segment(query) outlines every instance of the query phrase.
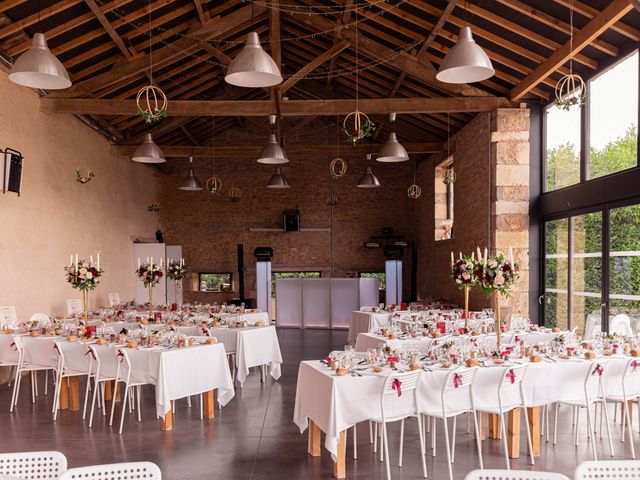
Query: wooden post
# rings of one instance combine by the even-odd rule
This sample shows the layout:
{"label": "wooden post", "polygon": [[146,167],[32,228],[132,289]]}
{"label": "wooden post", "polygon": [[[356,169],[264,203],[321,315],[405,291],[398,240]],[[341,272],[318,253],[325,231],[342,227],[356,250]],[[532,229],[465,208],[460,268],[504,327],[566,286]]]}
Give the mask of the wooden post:
{"label": "wooden post", "polygon": [[[105,401],[109,401],[111,400],[113,395],[113,391],[115,387],[115,381],[106,381],[105,384]],[[121,389],[119,388],[117,392],[117,397],[114,401],[119,402],[120,401]]]}
{"label": "wooden post", "polygon": [[173,426],[173,412],[172,414],[173,406],[173,401],[169,402],[171,403],[170,408],[168,412],[166,412],[164,417],[161,421],[161,430],[163,431],[167,431],[172,430]]}
{"label": "wooden post", "polygon": [[59,400],[59,409],[64,410],[69,408],[69,390],[68,377],[61,380]]}
{"label": "wooden post", "polygon": [[508,424],[507,439],[508,453],[510,458],[519,458],[520,454],[520,440],[521,414],[519,408],[513,408],[508,414]]}
{"label": "wooden post", "polygon": [[[540,434],[541,432],[540,427],[541,429],[540,407],[531,407],[527,409],[531,435],[532,439],[533,452],[533,456],[536,457],[540,456],[540,442],[541,438]],[[549,435],[548,431],[546,434]]]}
{"label": "wooden post", "polygon": [[488,414],[480,412],[477,413],[478,419],[479,432],[480,440],[484,441],[486,437],[487,431],[487,422]]}
{"label": "wooden post", "polygon": [[500,439],[501,437],[500,417],[496,414],[489,414],[489,438],[496,439]]}
{"label": "wooden post", "polygon": [[202,402],[203,400],[204,416],[205,419],[211,419],[215,417],[215,394],[214,390],[204,392]]}
{"label": "wooden post", "polygon": [[77,375],[69,378],[70,388],[70,410],[75,411],[80,410],[80,405],[79,384]]}
{"label": "wooden post", "polygon": [[337,461],[333,465],[333,471],[334,477],[339,479],[346,478],[346,431],[342,431],[339,435],[340,440],[339,441],[338,446]]}
{"label": "wooden post", "polygon": [[311,420],[309,420],[309,434],[310,438],[309,447],[309,454],[314,457],[319,457],[321,454],[321,449],[320,445],[321,441],[321,432],[319,427]]}

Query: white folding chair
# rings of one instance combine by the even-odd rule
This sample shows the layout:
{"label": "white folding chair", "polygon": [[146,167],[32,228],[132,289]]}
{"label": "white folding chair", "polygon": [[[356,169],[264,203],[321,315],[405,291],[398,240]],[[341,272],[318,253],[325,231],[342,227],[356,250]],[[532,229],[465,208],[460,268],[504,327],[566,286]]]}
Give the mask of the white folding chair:
{"label": "white folding chair", "polygon": [[[499,380],[497,388],[497,393],[498,405],[494,408],[484,408],[480,411],[499,415],[506,465],[508,470],[510,469],[509,452],[508,452],[506,428],[505,418],[504,414],[514,409],[520,409],[524,412],[527,437],[530,455],[531,464],[535,464],[533,453],[531,434],[529,425],[527,409],[525,398],[522,386],[522,382],[528,365],[516,365],[505,368]],[[517,400],[513,400],[513,393],[508,401],[510,391],[517,390]]]}
{"label": "white folding chair", "polygon": [[67,471],[67,459],[63,453],[55,451],[36,451],[32,452],[4,453],[0,455],[0,476],[4,476],[15,477],[26,480],[57,480],[63,472]]}
{"label": "white folding chair", "polygon": [[[22,336],[16,336],[9,347],[18,352],[18,363],[14,379],[14,385],[10,408],[10,412],[13,412],[13,408],[17,405],[19,395],[22,373],[29,373],[31,377],[32,403],[35,403],[35,399],[37,394],[37,379],[36,375],[38,371],[46,371],[48,376],[48,371],[51,370],[55,371],[56,367],[52,365],[47,365],[28,361]],[[45,396],[47,393],[47,382],[45,379]]]}
{"label": "white folding chair", "polygon": [[[126,383],[121,408],[122,408],[120,424],[119,430],[119,434],[122,434],[123,423],[130,389],[133,389],[134,397],[137,397],[137,409],[138,421],[141,421],[140,399],[141,391],[140,387],[147,383],[132,381],[131,375],[132,371],[132,366],[128,354],[124,348],[116,349],[116,355],[119,359],[116,372],[116,380],[114,388],[110,420],[109,425],[112,426],[118,387],[118,382]],[[135,399],[131,399],[132,404]]]}
{"label": "white folding chair", "polygon": [[626,314],[619,314],[614,316],[611,320],[609,328],[609,333],[623,336],[628,337],[633,336],[633,331],[631,327],[631,322],[630,317]]}
{"label": "white folding chair", "polygon": [[[384,456],[387,480],[390,480],[390,462],[388,446],[387,423],[401,421],[401,438],[399,450],[399,467],[402,467],[404,422],[408,418],[416,418],[417,420],[420,443],[423,477],[427,479],[427,470],[425,457],[426,453],[424,436],[422,430],[422,424],[418,408],[417,387],[420,377],[421,371],[411,371],[413,372],[400,373],[387,376],[382,387],[380,395],[380,417],[370,419],[375,423],[380,425],[382,432],[380,449],[384,451]],[[412,411],[398,415],[390,417],[385,414],[385,407],[389,408],[391,403],[397,402],[400,397],[405,394],[409,394],[413,396],[413,406]]]}
{"label": "white folding chair", "polygon": [[591,441],[593,456],[596,461],[597,457],[595,442],[595,420],[592,416],[590,410],[591,406],[597,405],[601,405],[604,414],[609,443],[610,455],[614,457],[607,407],[606,409],[607,398],[604,391],[602,379],[602,375],[605,367],[600,363],[594,361],[587,363],[583,391],[584,396],[571,400],[565,400],[556,403],[555,409],[554,428],[554,438],[553,443],[555,446],[557,439],[557,429],[558,411],[560,404],[568,405],[577,408],[575,427],[575,445],[578,446],[579,416],[581,408],[585,408],[587,415],[588,436]]}
{"label": "white folding chair", "polygon": [[574,480],[603,479],[611,480],[615,479],[634,480],[640,479],[640,462],[633,460],[610,460],[606,461],[586,461],[580,464],[576,469],[574,476]]}
{"label": "white folding chair", "polygon": [[466,475],[465,480],[546,480],[570,480],[568,477],[560,473],[524,470],[510,470],[489,469],[485,470],[473,470]]}
{"label": "white folding chair", "polygon": [[[483,463],[478,423],[475,406],[475,402],[473,389],[478,369],[478,367],[451,370],[447,375],[441,393],[441,410],[423,411],[420,413],[432,418],[433,422],[431,431],[432,435],[432,439],[433,457],[436,453],[435,447],[436,431],[436,418],[442,419],[445,431],[445,437],[447,456],[449,475],[449,479],[453,480],[453,470],[452,466],[455,458],[455,446],[456,424],[457,416],[466,413],[472,415],[474,424],[477,448],[479,458],[480,468],[483,468]],[[457,402],[458,408],[452,408],[457,404],[453,399],[453,395],[459,396],[463,395],[467,396],[466,402]],[[453,438],[450,443],[448,421],[449,418],[453,418]]]}
{"label": "white folding chair", "polygon": [[[102,405],[103,415],[106,415],[105,390],[105,382],[114,381],[116,377],[117,365],[117,360],[110,347],[98,347],[95,345],[87,345],[90,358],[89,373],[92,377],[94,381],[94,387],[90,412],[89,427],[92,427],[96,401],[98,401],[98,409]],[[83,414],[83,419],[85,418],[86,410],[86,400],[89,386],[87,384],[87,391],[85,395],[85,408]],[[114,394],[111,401],[115,403],[116,397]]]}
{"label": "white folding chair", "polygon": [[156,464],[149,462],[132,462],[128,463],[119,463],[81,467],[70,469],[63,473],[58,480],[74,480],[78,479],[105,480],[138,480],[142,479],[149,480],[161,480],[162,476],[159,468]]}
{"label": "white folding chair", "polygon": [[[90,358],[86,356],[87,351],[84,345],[76,342],[55,342],[55,349],[58,355],[58,363],[55,374],[56,380],[52,410],[54,422],[57,418],[57,414],[59,409],[59,402],[61,391],[63,384],[65,378],[87,376],[87,389],[90,382],[91,373],[90,369],[91,365]],[[86,412],[86,407],[88,391],[85,394],[85,407],[84,411]]]}
{"label": "white folding chair", "polygon": [[621,377],[621,395],[607,394],[606,401],[610,402],[621,403],[624,417],[624,421],[622,427],[622,432],[621,441],[624,442],[625,430],[628,431],[631,454],[633,459],[635,459],[635,451],[632,433],[631,416],[629,410],[629,402],[637,400],[640,400],[640,390],[634,390],[632,387],[640,382],[640,359],[633,358],[627,361],[624,372]]}

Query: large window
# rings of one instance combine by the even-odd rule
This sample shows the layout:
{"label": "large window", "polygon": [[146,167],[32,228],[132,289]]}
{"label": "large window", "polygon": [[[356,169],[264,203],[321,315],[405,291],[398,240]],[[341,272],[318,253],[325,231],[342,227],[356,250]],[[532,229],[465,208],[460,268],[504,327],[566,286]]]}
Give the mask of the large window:
{"label": "large window", "polygon": [[383,290],[387,287],[386,286],[385,282],[386,276],[385,272],[360,272],[359,274],[360,278],[374,278],[378,279],[379,289],[379,290]]}
{"label": "large window", "polygon": [[199,291],[204,292],[230,292],[233,290],[232,281],[232,273],[199,273]]}
{"label": "large window", "polygon": [[637,165],[638,117],[638,52],[632,55],[589,82],[589,178],[596,178],[633,167]]}
{"label": "large window", "polygon": [[580,182],[580,111],[577,107],[567,111],[554,105],[546,108],[545,129],[545,173],[544,190],[549,191],[572,185]]}
{"label": "large window", "polygon": [[545,242],[546,246],[545,265],[545,280],[544,284],[545,290],[544,296],[545,300],[544,319],[545,326],[567,328],[569,324],[568,315],[568,219],[560,219],[547,222],[545,226]]}

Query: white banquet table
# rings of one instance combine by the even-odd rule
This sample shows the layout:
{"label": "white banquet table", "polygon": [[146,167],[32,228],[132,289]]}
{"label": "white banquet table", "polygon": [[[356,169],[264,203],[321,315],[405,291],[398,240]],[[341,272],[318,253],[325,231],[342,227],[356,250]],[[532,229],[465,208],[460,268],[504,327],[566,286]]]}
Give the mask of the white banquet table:
{"label": "white banquet table", "polygon": [[[371,371],[361,372],[362,376],[338,376],[329,368],[316,361],[303,361],[299,367],[294,414],[294,421],[302,433],[310,424],[311,452],[319,455],[319,430],[326,433],[324,446],[331,454],[334,461],[334,475],[340,478],[345,474],[344,435],[347,429],[358,423],[380,416],[380,392],[385,376],[394,372],[387,367],[378,375]],[[516,361],[529,365],[523,381],[524,394],[530,413],[530,422],[539,425],[539,407],[558,401],[574,400],[584,392],[584,379],[592,362],[578,359],[532,363],[527,360]],[[446,376],[452,369],[437,368],[430,372],[422,372],[418,390],[419,409],[425,412],[442,410],[441,390]],[[497,383],[502,373],[509,365],[479,367],[474,395],[477,410],[497,406]],[[629,357],[600,357],[597,361],[604,367],[603,383],[606,391],[619,388],[621,374]],[[393,407],[385,408],[387,415],[392,416],[410,411],[412,396],[395,399]],[[456,409],[456,402],[462,407],[466,407],[469,400],[465,394],[446,401],[449,409]],[[508,429],[511,440],[515,445],[519,445],[519,421],[517,427]],[[539,455],[539,428],[533,428],[534,455]],[[514,456],[518,454],[519,448],[514,447],[511,451]],[[505,398],[505,404],[509,405],[514,399]]]}
{"label": "white banquet table", "polygon": [[412,311],[407,310],[403,311],[390,312],[384,311],[377,312],[365,311],[352,311],[348,334],[348,343],[353,344],[356,340],[358,334],[372,331],[387,326],[392,317],[402,320],[406,319],[411,316]]}

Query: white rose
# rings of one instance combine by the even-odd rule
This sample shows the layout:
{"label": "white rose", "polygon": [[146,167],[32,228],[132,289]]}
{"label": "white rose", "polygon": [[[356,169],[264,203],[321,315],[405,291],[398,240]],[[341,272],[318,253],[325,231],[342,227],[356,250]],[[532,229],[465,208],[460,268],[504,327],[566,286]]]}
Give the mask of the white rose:
{"label": "white rose", "polygon": [[456,283],[459,284],[463,283],[462,282],[462,279],[461,281],[458,277],[458,279],[456,279]]}
{"label": "white rose", "polygon": [[494,280],[495,285],[500,286],[502,286],[503,285],[505,280],[502,274],[502,273],[499,272],[496,276]]}
{"label": "white rose", "polygon": [[490,260],[488,263],[489,268],[494,269],[497,267],[497,262],[494,260]]}
{"label": "white rose", "polygon": [[82,265],[82,267],[89,267],[89,263],[87,262],[83,262]]}
{"label": "white rose", "polygon": [[93,274],[91,272],[87,272],[86,277],[87,279],[91,279],[93,278]]}
{"label": "white rose", "polygon": [[471,270],[472,268],[473,270],[473,264],[471,263],[467,263],[466,266],[466,268]]}
{"label": "white rose", "polygon": [[87,274],[88,271],[86,267],[85,269],[84,267],[79,270],[79,272],[82,276],[83,275]]}
{"label": "white rose", "polygon": [[466,273],[466,272],[462,274],[463,281],[464,280],[469,280],[471,278],[469,273]]}

